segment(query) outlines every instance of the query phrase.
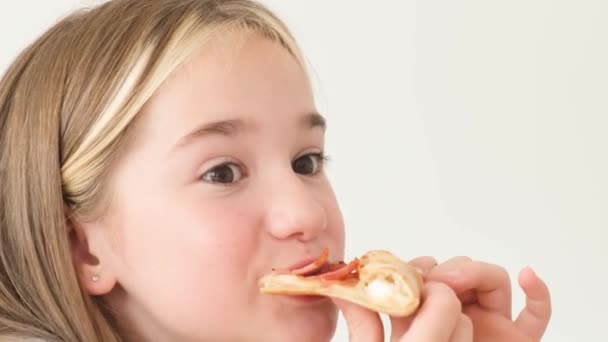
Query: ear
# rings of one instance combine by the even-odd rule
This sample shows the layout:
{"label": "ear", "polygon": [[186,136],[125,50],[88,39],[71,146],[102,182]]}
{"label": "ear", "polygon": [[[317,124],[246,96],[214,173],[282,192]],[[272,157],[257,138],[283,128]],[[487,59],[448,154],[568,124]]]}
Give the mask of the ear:
{"label": "ear", "polygon": [[[103,228],[94,223],[90,224],[79,223],[76,219],[72,218],[68,222],[69,235],[72,258],[82,288],[89,294],[95,296],[103,295],[108,293],[113,289],[117,282],[116,278],[109,266],[109,255],[104,255],[105,248],[101,248],[105,245],[104,237],[97,230]],[[92,249],[91,246],[99,247]]]}

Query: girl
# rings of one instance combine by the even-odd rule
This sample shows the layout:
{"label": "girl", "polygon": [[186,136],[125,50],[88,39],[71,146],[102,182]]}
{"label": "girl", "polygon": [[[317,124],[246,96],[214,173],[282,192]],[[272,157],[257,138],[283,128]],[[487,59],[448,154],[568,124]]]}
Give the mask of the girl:
{"label": "girl", "polygon": [[[325,298],[261,295],[256,281],[273,267],[287,267],[316,255],[324,246],[343,258],[344,226],[338,205],[323,170],[325,119],[317,112],[301,52],[285,25],[263,6],[246,0],[116,0],[65,18],[25,50],[12,65],[0,83],[0,334],[5,339],[37,338],[49,341],[329,341],[333,335],[339,308],[346,319],[352,341],[383,341],[384,335],[379,315],[354,305]],[[529,303],[517,320],[511,320],[509,279],[503,268],[459,257],[437,266],[431,257],[411,261],[426,272],[424,302],[414,318],[392,320],[392,341],[433,342],[496,341],[539,341],[550,317],[550,300],[546,286],[528,269],[519,277]]]}

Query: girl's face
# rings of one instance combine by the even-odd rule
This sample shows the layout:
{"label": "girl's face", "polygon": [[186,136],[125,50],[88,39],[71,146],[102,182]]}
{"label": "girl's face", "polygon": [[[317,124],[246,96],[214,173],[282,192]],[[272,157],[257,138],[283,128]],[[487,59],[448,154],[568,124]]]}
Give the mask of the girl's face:
{"label": "girl's face", "polygon": [[85,282],[88,293],[105,296],[113,309],[117,310],[124,329],[133,330],[137,340],[171,341],[326,341],[330,339],[335,328],[337,312],[330,300],[263,295],[258,292],[257,280],[275,267],[287,267],[318,255],[324,246],[329,248],[333,259],[341,259],[344,246],[343,220],[331,187],[323,170],[324,130],[323,119],[316,111],[309,81],[298,62],[280,45],[260,37],[231,34],[212,42],[176,71],[162,86],[141,112],[134,137],[112,175],[112,203],[107,215],[96,223],[83,226],[90,250],[100,261],[95,267],[100,280]]}

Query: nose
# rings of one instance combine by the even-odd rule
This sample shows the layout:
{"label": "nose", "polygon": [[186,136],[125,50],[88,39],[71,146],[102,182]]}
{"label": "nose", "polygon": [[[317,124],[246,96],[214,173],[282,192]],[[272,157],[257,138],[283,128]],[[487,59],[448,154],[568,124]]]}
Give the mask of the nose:
{"label": "nose", "polygon": [[279,182],[275,176],[272,186],[268,186],[264,196],[267,206],[264,225],[269,234],[278,239],[283,239],[296,238],[301,241],[308,241],[313,240],[323,231],[327,229],[327,214],[321,200],[315,193],[313,186],[307,183],[297,175],[293,174],[283,177]]}

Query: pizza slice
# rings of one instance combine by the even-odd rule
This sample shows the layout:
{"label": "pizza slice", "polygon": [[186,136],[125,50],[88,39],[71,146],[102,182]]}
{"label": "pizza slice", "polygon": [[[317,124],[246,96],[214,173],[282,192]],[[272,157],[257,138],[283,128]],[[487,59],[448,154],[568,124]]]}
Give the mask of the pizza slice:
{"label": "pizza slice", "polygon": [[407,316],[415,312],[421,301],[422,276],[420,271],[416,268],[387,251],[377,250],[370,251],[348,263],[341,262],[335,263],[328,262],[329,251],[325,248],[320,257],[313,262],[303,267],[293,270],[274,270],[260,279],[259,288],[262,293],[278,295],[317,295],[338,298],[360,305],[374,311],[397,317]]}

